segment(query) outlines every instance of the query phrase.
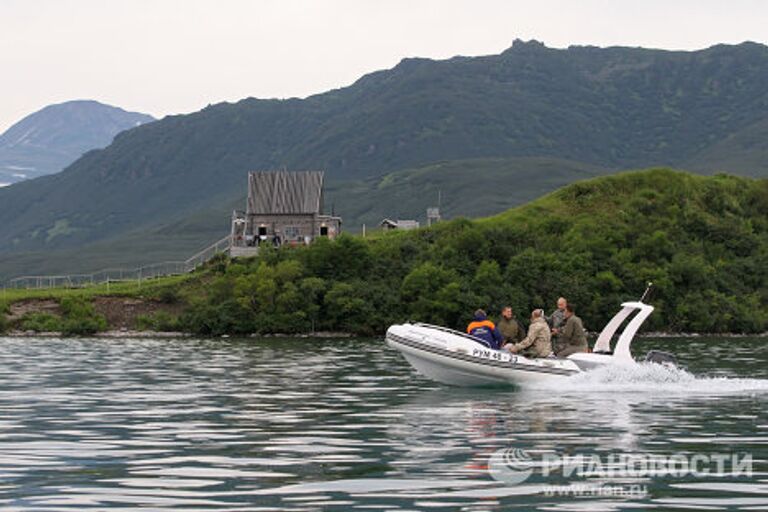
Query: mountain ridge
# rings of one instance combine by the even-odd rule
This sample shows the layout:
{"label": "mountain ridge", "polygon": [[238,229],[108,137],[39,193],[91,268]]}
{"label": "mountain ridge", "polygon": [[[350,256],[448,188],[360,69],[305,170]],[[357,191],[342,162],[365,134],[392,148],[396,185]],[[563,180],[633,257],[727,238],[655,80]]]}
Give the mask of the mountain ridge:
{"label": "mountain ridge", "polygon": [[[529,158],[566,159],[605,173],[620,169],[667,165],[708,173],[720,170],[756,176],[768,174],[768,162],[754,161],[735,143],[720,160],[709,154],[703,163],[696,158],[731,137],[742,138],[768,117],[768,47],[755,43],[720,45],[692,52],[619,47],[552,49],[540,43],[520,42],[498,55],[441,60],[405,59],[393,68],[366,74],[349,86],[300,99],[262,100],[253,98],[210,106],[194,114],[174,116],[120,133],[108,148],[87,153],[62,173],[0,191],[0,252],[55,251],[101,242],[163,222],[218,208],[242,195],[248,170],[278,168],[325,168],[329,182],[362,181],[439,162],[492,158]],[[706,164],[718,160],[717,170]]]}

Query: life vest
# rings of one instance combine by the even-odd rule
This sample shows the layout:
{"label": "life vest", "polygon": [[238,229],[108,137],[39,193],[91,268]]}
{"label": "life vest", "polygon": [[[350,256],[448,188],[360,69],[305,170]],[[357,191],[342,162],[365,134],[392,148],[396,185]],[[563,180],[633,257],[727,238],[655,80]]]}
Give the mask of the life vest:
{"label": "life vest", "polygon": [[486,342],[490,348],[496,349],[500,348],[501,337],[497,332],[495,324],[491,321],[486,319],[487,320],[476,320],[470,323],[467,328],[467,333],[472,336],[480,339]]}

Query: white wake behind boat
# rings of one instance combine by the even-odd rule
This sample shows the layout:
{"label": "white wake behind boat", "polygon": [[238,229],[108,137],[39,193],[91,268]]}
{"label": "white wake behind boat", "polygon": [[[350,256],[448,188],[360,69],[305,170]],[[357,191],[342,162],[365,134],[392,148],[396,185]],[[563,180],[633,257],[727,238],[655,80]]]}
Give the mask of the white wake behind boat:
{"label": "white wake behind boat", "polygon": [[[655,308],[641,301],[623,303],[622,308],[608,323],[600,334],[591,353],[576,353],[562,359],[553,357],[532,359],[488,347],[485,341],[452,329],[421,323],[408,323],[390,326],[386,335],[387,344],[401,352],[407,361],[421,374],[438,382],[460,386],[471,386],[501,384],[511,384],[524,385],[543,380],[562,379],[608,365],[637,365],[631,354],[631,344],[638,330]],[[666,363],[675,361],[671,355],[655,352],[649,360]],[[611,342],[618,329],[626,323],[612,351]]]}

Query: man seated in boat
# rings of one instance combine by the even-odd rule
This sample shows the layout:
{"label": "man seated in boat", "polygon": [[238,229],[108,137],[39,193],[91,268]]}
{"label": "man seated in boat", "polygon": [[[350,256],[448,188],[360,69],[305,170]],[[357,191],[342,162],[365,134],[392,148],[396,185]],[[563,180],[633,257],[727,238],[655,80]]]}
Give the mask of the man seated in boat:
{"label": "man seated in boat", "polygon": [[506,306],[502,309],[499,321],[495,324],[504,338],[502,346],[508,343],[514,343],[522,341],[526,335],[525,330],[516,319],[511,306]]}
{"label": "man seated in boat", "polygon": [[582,321],[579,317],[575,315],[575,307],[571,304],[567,304],[565,312],[565,325],[560,329],[552,329],[558,336],[555,346],[555,352],[558,357],[564,358],[574,353],[583,352],[588,352],[588,345],[585,332]]}
{"label": "man seated in boat", "polygon": [[512,353],[519,354],[531,358],[543,358],[547,357],[552,353],[551,342],[551,331],[544,317],[544,313],[542,309],[535,309],[531,315],[531,323],[527,335],[522,341],[512,344],[508,344],[503,347]]}
{"label": "man seated in boat", "polygon": [[493,322],[488,319],[486,313],[482,309],[478,309],[474,314],[474,318],[467,328],[467,333],[472,336],[480,339],[488,343],[489,347],[498,350],[503,342],[503,337]]}

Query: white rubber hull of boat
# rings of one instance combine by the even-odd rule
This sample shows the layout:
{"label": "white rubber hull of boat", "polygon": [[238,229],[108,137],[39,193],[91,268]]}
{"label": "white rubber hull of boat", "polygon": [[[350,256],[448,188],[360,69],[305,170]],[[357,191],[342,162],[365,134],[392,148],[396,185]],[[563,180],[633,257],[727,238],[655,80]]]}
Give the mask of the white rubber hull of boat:
{"label": "white rubber hull of boat", "polygon": [[563,379],[580,372],[579,368],[573,361],[558,359],[529,359],[502,351],[489,349],[471,340],[467,340],[458,333],[452,334],[446,330],[434,331],[431,327],[423,325],[405,324],[391,327],[387,334],[387,341],[390,346],[400,351],[408,362],[421,374],[436,381],[457,386],[471,386],[501,384],[515,384],[522,385],[542,380]]}
{"label": "white rubber hull of boat", "polygon": [[[435,381],[458,386],[474,386],[508,384],[527,386],[543,381],[565,381],[570,377],[602,366],[636,364],[631,356],[630,345],[639,327],[654,308],[641,302],[630,302],[622,305],[622,309],[604,328],[595,344],[595,352],[574,354],[565,359],[553,358],[530,359],[501,350],[494,350],[482,345],[480,341],[464,333],[441,327],[426,324],[412,323],[393,325],[387,331],[386,340],[389,346],[398,350],[417,372]],[[628,323],[619,336],[614,351],[610,349],[611,341],[621,325]]]}

